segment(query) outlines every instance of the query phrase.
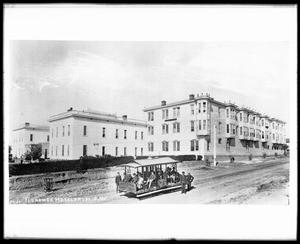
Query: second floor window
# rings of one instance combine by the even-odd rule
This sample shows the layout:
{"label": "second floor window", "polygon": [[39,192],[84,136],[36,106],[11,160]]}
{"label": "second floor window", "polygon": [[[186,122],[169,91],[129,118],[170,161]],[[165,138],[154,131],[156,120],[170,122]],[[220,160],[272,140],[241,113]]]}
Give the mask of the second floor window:
{"label": "second floor window", "polygon": [[168,150],[169,146],[168,148],[169,145],[167,141],[163,141],[165,142],[162,142],[162,151],[168,151]]}
{"label": "second floor window", "polygon": [[173,118],[177,118],[180,117],[180,107],[177,107],[173,108]]}
{"label": "second floor window", "polygon": [[87,126],[84,125],[83,128],[83,135],[86,136],[87,134]]}
{"label": "second floor window", "polygon": [[137,131],[135,131],[135,139],[137,139]]}
{"label": "second floor window", "polygon": [[230,133],[230,128],[228,123],[226,126],[226,129],[227,127],[226,133]]}
{"label": "second floor window", "polygon": [[162,127],[162,134],[168,134],[168,124],[163,124]]}
{"label": "second floor window", "polygon": [[150,135],[154,135],[154,127],[153,126],[149,126],[148,129],[148,134]]}
{"label": "second floor window", "polygon": [[124,139],[127,139],[127,130],[124,130]]}
{"label": "second floor window", "polygon": [[143,132],[141,132],[141,140],[143,140]]}
{"label": "second floor window", "polygon": [[203,120],[203,130],[206,130],[206,120]]}
{"label": "second floor window", "polygon": [[195,130],[194,126],[195,122],[194,121],[190,121],[191,125],[191,132],[194,132]]}
{"label": "second floor window", "polygon": [[62,134],[63,138],[65,134],[65,126],[63,126]]}
{"label": "second floor window", "polygon": [[102,138],[105,138],[106,136],[106,128],[104,126],[102,129]]}
{"label": "second floor window", "polygon": [[148,145],[148,151],[153,152],[154,150],[154,143],[153,142],[149,142]]}
{"label": "second floor window", "polygon": [[173,151],[180,151],[180,141],[173,141]]}
{"label": "second floor window", "polygon": [[30,141],[33,141],[33,134],[30,134]]}
{"label": "second floor window", "polygon": [[117,140],[119,137],[118,133],[118,129],[116,129],[116,135],[115,136]]}
{"label": "second floor window", "polygon": [[164,109],[163,111],[162,109],[162,119],[168,119],[169,115],[168,113],[168,109]]}
{"label": "second floor window", "polygon": [[173,123],[173,133],[179,133],[180,131],[180,123]]}
{"label": "second floor window", "polygon": [[194,115],[195,113],[195,108],[194,104],[191,104],[190,107],[191,111],[191,115]]}
{"label": "second floor window", "polygon": [[68,125],[68,136],[70,136],[70,125]]}
{"label": "second floor window", "polygon": [[244,120],[243,119],[243,116],[241,112],[240,114],[240,121]]}
{"label": "second floor window", "polygon": [[56,139],[58,136],[58,127],[56,127]]}

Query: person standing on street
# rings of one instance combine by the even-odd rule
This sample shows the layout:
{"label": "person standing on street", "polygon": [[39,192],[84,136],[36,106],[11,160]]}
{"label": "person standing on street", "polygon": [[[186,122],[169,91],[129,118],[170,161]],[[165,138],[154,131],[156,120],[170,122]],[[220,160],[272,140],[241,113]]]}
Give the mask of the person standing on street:
{"label": "person standing on street", "polygon": [[182,187],[181,195],[182,194],[184,194],[182,193],[186,194],[186,185],[187,181],[186,177],[185,172],[182,172],[182,174],[180,178],[181,183]]}
{"label": "person standing on street", "polygon": [[187,190],[190,191],[191,189],[191,183],[193,182],[194,178],[189,172],[186,178],[187,178]]}
{"label": "person standing on street", "polygon": [[116,187],[116,192],[119,193],[119,184],[121,180],[122,182],[122,180],[121,176],[119,172],[117,172],[117,175],[115,179]]}

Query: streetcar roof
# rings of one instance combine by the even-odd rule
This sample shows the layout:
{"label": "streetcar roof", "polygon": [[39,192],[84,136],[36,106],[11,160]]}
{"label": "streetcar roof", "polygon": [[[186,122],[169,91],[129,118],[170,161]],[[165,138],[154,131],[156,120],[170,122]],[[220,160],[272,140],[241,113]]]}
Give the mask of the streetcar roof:
{"label": "streetcar roof", "polygon": [[171,164],[178,163],[178,160],[175,160],[169,157],[162,157],[160,158],[150,158],[146,159],[134,160],[134,161],[127,164],[123,164],[119,166],[122,166],[131,167],[135,168],[144,166],[148,166],[164,164]]}

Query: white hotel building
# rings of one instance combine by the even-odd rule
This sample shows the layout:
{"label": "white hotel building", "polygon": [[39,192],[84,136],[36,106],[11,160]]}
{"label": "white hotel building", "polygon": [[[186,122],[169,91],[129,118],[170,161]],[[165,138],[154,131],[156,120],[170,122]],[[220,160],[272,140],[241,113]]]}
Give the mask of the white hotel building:
{"label": "white hotel building", "polygon": [[13,130],[12,156],[18,158],[19,158],[23,155],[28,151],[30,150],[30,146],[33,144],[41,144],[42,146],[42,157],[46,159],[49,155],[49,126],[44,126],[31,124],[27,122],[24,124],[19,126]]}
{"label": "white hotel building", "polygon": [[52,116],[48,120],[50,123],[50,145],[49,147],[51,159],[77,159],[84,155],[93,156],[97,155],[101,156],[105,155],[118,156],[142,156],[146,154],[147,141],[145,137],[147,129],[147,125],[145,121],[136,120],[132,119],[128,119],[126,115],[122,117],[118,117],[115,115],[92,110],[80,111],[74,110],[71,108],[66,112]]}
{"label": "white hotel building", "polygon": [[[162,100],[161,105],[145,108],[143,111],[147,113],[148,119],[148,151],[150,155],[191,155],[211,157],[214,151],[214,145],[216,145],[216,152],[218,156],[241,155],[245,155],[249,154],[258,155],[262,155],[265,153],[268,155],[283,154],[286,143],[286,122],[261,114],[254,110],[245,107],[241,107],[229,102],[222,102],[215,100],[209,94],[196,96],[191,94],[188,99],[176,102],[168,103]],[[214,128],[216,128],[216,142],[214,139]]]}

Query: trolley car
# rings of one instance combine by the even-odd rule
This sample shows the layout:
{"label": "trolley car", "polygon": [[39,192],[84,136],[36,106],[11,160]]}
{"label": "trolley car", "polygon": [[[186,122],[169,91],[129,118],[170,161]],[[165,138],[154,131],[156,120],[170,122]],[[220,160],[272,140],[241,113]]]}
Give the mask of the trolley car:
{"label": "trolley car", "polygon": [[[120,165],[120,167],[124,167],[124,173],[123,178],[121,182],[119,182],[119,191],[124,193],[129,196],[129,195],[134,196],[138,198],[168,191],[172,191],[181,188],[180,175],[177,171],[177,164],[179,161],[171,159],[170,157],[162,157],[160,158],[151,158],[139,160],[135,160],[131,162],[126,164]],[[149,181],[151,177],[155,180]],[[134,177],[131,177],[133,173]]]}

